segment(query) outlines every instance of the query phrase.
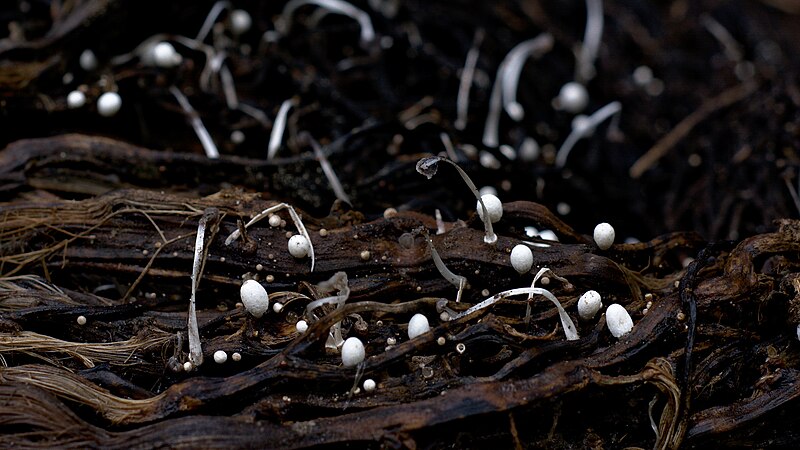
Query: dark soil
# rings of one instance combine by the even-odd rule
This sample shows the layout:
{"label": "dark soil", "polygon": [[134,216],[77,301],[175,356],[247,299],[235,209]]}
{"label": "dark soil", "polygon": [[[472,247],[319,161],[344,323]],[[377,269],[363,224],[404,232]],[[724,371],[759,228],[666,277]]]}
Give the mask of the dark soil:
{"label": "dark soil", "polygon": [[[586,115],[618,101],[622,111],[575,145],[563,168],[554,161],[576,118],[552,104],[562,86],[574,78],[587,16],[585,1],[353,1],[374,26],[375,38],[366,42],[357,20],[313,5],[302,5],[288,21],[281,1],[231,3],[251,14],[252,26],[242,34],[233,33],[231,8],[223,8],[206,37],[194,41],[215,4],[208,1],[94,0],[26,0],[0,5],[0,248],[0,398],[0,428],[8,445],[54,447],[293,447],[620,448],[797,447],[800,386],[798,331],[800,320],[800,164],[800,10],[792,0],[603,1],[604,25]],[[553,48],[523,65],[516,95],[526,114],[519,122],[501,113],[498,146],[483,143],[492,90],[502,61],[517,44],[547,33],[553,36]],[[496,244],[485,244],[475,200],[454,169],[445,164],[431,180],[416,172],[417,161],[432,154],[447,156],[467,172],[478,188],[493,187],[505,206]],[[515,297],[454,320],[446,320],[500,291],[528,286],[540,268],[550,268],[548,286],[577,324],[580,340],[565,340],[563,326],[550,301]],[[296,230],[285,208],[278,228],[259,221],[230,246],[223,241],[255,214],[282,201],[300,212],[314,247],[315,261],[294,258],[286,252],[287,234]],[[188,371],[187,312],[198,222],[210,216],[196,300],[205,363]],[[619,340],[609,334],[604,318],[579,321],[575,303],[590,288],[628,309],[636,326]],[[238,302],[241,281],[256,278],[285,309],[255,319]],[[345,337],[357,336],[367,344],[367,360],[357,368],[342,368],[338,350],[325,347],[330,328],[340,323]],[[155,35],[173,44],[183,60],[170,69],[149,64],[140,44]],[[349,297],[344,306],[305,311],[308,302],[336,294],[323,283],[339,271],[347,274]],[[471,47],[478,50],[465,127],[457,126],[459,85]],[[425,230],[447,267],[469,281],[461,302],[434,263]],[[519,275],[507,256],[522,240],[535,242],[533,268]],[[293,101],[275,158],[266,157],[281,105]],[[593,227],[607,221],[616,228],[616,245],[601,251],[592,240]],[[112,118],[98,115],[97,98],[106,91],[119,92],[123,106]],[[405,328],[413,313],[425,313],[432,331],[409,341]],[[191,123],[199,117],[221,157],[209,158]],[[71,109],[65,99],[74,89],[85,93],[86,105]],[[85,49],[95,52],[98,67],[86,70],[79,62]],[[343,188],[337,193],[320,162],[327,159]],[[560,242],[545,242],[530,229],[554,231]],[[379,384],[374,392],[355,391],[367,377]],[[227,351],[227,363],[214,364],[216,350]],[[294,328],[301,318],[311,325],[303,335]],[[181,106],[175,92],[184,94],[194,113]],[[533,138],[540,151],[522,156]]]}

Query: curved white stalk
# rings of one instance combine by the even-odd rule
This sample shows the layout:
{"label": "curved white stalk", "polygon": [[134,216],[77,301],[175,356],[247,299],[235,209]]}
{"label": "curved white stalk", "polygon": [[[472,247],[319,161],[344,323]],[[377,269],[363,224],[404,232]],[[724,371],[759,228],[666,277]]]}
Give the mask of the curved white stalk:
{"label": "curved white stalk", "polygon": [[360,27],[360,39],[362,46],[367,46],[374,42],[376,37],[369,15],[365,12],[349,3],[342,0],[290,0],[284,7],[279,22],[276,23],[276,27],[281,34],[286,35],[290,31],[294,13],[300,7],[306,5],[315,5],[330,12],[347,16],[357,21]]}
{"label": "curved white stalk", "polygon": [[518,88],[520,75],[526,61],[530,57],[540,58],[553,47],[554,39],[549,33],[543,33],[534,38],[524,41],[513,48],[507,55],[505,59],[507,63],[504,69],[501,82],[502,86],[502,90],[503,106],[507,114],[515,121],[521,121],[524,117],[524,110],[521,104],[516,101],[516,96]]}
{"label": "curved white stalk", "polygon": [[576,78],[583,83],[594,78],[596,71],[594,64],[599,51],[604,26],[603,7],[602,0],[586,0],[587,19],[586,24],[583,42],[581,46],[577,60],[576,74]]}
{"label": "curved white stalk", "polygon": [[575,144],[581,139],[585,138],[592,135],[598,125],[612,116],[621,112],[621,105],[618,101],[614,101],[601,108],[587,118],[578,126],[573,126],[572,130],[558,151],[555,160],[556,167],[563,168],[570,153]]}

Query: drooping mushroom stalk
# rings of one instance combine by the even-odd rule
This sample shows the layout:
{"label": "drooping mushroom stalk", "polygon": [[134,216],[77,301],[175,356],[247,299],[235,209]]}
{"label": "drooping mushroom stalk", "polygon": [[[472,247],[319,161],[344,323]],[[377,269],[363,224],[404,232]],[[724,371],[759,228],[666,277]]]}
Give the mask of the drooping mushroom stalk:
{"label": "drooping mushroom stalk", "polygon": [[598,110],[590,116],[581,120],[573,121],[573,127],[567,138],[557,152],[554,165],[558,168],[562,168],[566,165],[566,160],[575,144],[581,139],[591,136],[598,125],[615,114],[619,114],[621,110],[621,104],[617,101],[613,101]]}
{"label": "drooping mushroom stalk", "polygon": [[484,237],[484,243],[493,244],[497,242],[497,236],[493,231],[492,225],[489,214],[477,188],[467,174],[454,162],[446,158],[438,156],[433,156],[420,159],[416,166],[416,171],[430,179],[437,173],[438,167],[438,163],[442,161],[446,162],[455,167],[461,177],[473,193],[480,204],[483,212],[482,218],[485,226],[486,233]]}
{"label": "drooping mushroom stalk", "polygon": [[206,231],[219,217],[219,210],[215,208],[207,208],[200,219],[198,226],[194,251],[193,265],[191,279],[191,292],[189,308],[188,327],[189,351],[189,361],[196,367],[200,366],[203,362],[203,358],[202,347],[200,339],[196,313],[196,293],[199,283],[208,249],[206,242]]}

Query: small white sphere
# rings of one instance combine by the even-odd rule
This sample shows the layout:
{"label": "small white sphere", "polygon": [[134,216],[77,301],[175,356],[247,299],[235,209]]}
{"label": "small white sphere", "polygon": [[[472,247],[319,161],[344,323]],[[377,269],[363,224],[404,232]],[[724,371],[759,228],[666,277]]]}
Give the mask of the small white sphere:
{"label": "small white sphere", "polygon": [[152,52],[152,56],[153,62],[156,66],[164,68],[170,68],[175,67],[181,63],[182,57],[169,42],[160,42],[153,47]]}
{"label": "small white sphere", "polygon": [[68,108],[73,109],[79,108],[85,105],[86,101],[86,97],[84,93],[78,90],[73,90],[68,94],[67,99],[67,104]]}
{"label": "small white sphere", "polygon": [[246,136],[243,131],[239,130],[234,130],[231,134],[230,136],[231,142],[238,145],[244,142],[246,138]]}
{"label": "small white sphere", "polygon": [[356,337],[349,337],[344,343],[341,350],[341,354],[342,362],[345,367],[352,367],[357,365],[365,359],[365,348],[361,340]]}
{"label": "small white sphere", "polygon": [[98,61],[94,53],[90,50],[86,48],[79,57],[79,64],[82,69],[86,71],[92,71],[96,69],[98,65]]}
{"label": "small white sphere", "polygon": [[613,245],[615,237],[615,230],[610,224],[606,223],[599,223],[595,228],[593,234],[594,241],[601,250],[607,250]]}
{"label": "small white sphere", "polygon": [[251,313],[254,317],[259,318],[268,311],[269,305],[269,299],[267,291],[261,284],[254,280],[246,280],[242,285],[240,289],[240,295],[242,303],[247,311]]}
{"label": "small white sphere", "polygon": [[413,339],[416,337],[428,332],[430,330],[430,326],[427,317],[421,314],[417,313],[410,320],[408,326],[408,333],[409,339]]}
{"label": "small white sphere", "polygon": [[619,338],[632,330],[633,326],[633,322],[627,310],[621,305],[615,303],[609,306],[606,311],[606,323],[609,330],[614,337]]}
{"label": "small white sphere", "polygon": [[366,379],[363,383],[363,388],[365,392],[371,392],[375,390],[376,388],[376,382],[372,379]]}
{"label": "small white sphere", "polygon": [[568,82],[561,87],[557,100],[557,104],[559,108],[573,114],[579,113],[585,109],[589,101],[589,95],[587,90],[582,84],[575,82]]}
{"label": "small white sphere", "polygon": [[275,313],[279,313],[281,312],[283,308],[283,304],[278,302],[275,302],[273,305],[273,310]]}
{"label": "small white sphere", "polygon": [[81,315],[77,317],[76,321],[78,325],[85,325],[87,322],[87,320],[85,316]]}
{"label": "small white sphere", "polygon": [[310,249],[310,242],[303,236],[298,234],[291,237],[288,242],[288,248],[289,252],[293,257],[298,258],[302,258],[306,257],[309,253]]}
{"label": "small white sphere", "polygon": [[531,249],[527,245],[519,244],[512,249],[510,256],[510,261],[512,266],[518,273],[522,274],[530,271],[533,263],[533,257]]}
{"label": "small white sphere", "polygon": [[277,215],[273,215],[269,217],[268,221],[270,226],[275,228],[276,227],[280,226],[281,222],[281,217]]}
{"label": "small white sphere", "polygon": [[589,290],[580,297],[577,305],[580,318],[584,320],[589,320],[593,318],[600,309],[602,305],[600,294],[593,290]]}
{"label": "small white sphere", "polygon": [[[488,213],[490,221],[494,223],[498,222],[502,218],[503,212],[502,203],[498,197],[492,194],[486,194],[481,196],[481,198]],[[479,201],[476,208],[481,219],[483,220],[483,209]]]}
{"label": "small white sphere", "polygon": [[226,352],[222,350],[217,350],[213,355],[214,361],[219,364],[222,364],[226,362],[228,357]]}
{"label": "small white sphere", "polygon": [[115,92],[106,92],[99,97],[97,101],[97,109],[99,114],[104,117],[110,117],[115,115],[121,109],[122,101],[120,95]]}
{"label": "small white sphere", "polygon": [[236,35],[240,35],[246,33],[251,27],[252,23],[252,19],[249,13],[245,10],[237,9],[232,11],[230,15],[231,31]]}
{"label": "small white sphere", "polygon": [[306,321],[304,320],[299,320],[296,324],[296,328],[297,332],[302,333],[300,334],[305,333],[308,329],[308,325]]}
{"label": "small white sphere", "polygon": [[193,365],[191,362],[187,361],[183,364],[183,368],[185,372],[189,372],[193,370]]}
{"label": "small white sphere", "polygon": [[577,114],[573,119],[571,123],[572,129],[580,136],[585,136],[589,135],[593,131],[593,127],[591,119],[587,116],[582,114]]}
{"label": "small white sphere", "polygon": [[231,355],[231,359],[235,362],[237,362],[241,361],[241,354],[237,352],[235,352]]}

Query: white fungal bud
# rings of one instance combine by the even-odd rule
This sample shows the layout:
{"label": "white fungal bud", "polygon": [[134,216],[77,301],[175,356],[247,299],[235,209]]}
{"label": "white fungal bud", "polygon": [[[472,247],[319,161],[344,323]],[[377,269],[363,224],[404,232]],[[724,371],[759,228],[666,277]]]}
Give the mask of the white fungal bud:
{"label": "white fungal bud", "polygon": [[361,340],[356,337],[349,337],[344,343],[341,350],[342,363],[346,367],[352,367],[357,365],[365,359],[365,348]]}
{"label": "white fungal bud", "polygon": [[268,220],[270,226],[274,228],[275,228],[281,225],[281,220],[280,216],[276,215],[271,215]]}
{"label": "white fungal bud", "polygon": [[233,34],[238,35],[246,33],[251,27],[252,23],[252,19],[249,13],[245,10],[239,9],[231,11],[230,16],[231,30]]}
{"label": "white fungal bud", "polygon": [[372,379],[366,379],[363,383],[363,388],[365,392],[371,392],[375,390],[376,388],[376,382]]}
{"label": "white fungal bud", "polygon": [[614,337],[619,338],[632,330],[633,326],[633,322],[627,310],[621,305],[615,303],[609,306],[606,311],[606,323],[609,330]]}
{"label": "white fungal bud", "polygon": [[299,320],[296,324],[296,328],[297,332],[302,333],[300,334],[305,333],[308,329],[308,325],[306,321],[304,320]]}
{"label": "white fungal bud", "polygon": [[234,362],[238,362],[241,361],[241,354],[237,352],[234,352],[231,356],[231,357]]}
{"label": "white fungal bud", "polygon": [[254,317],[259,318],[265,313],[266,313],[269,307],[269,299],[267,291],[261,284],[254,280],[246,280],[242,285],[240,289],[240,295],[242,303],[247,311],[251,313]]}
{"label": "white fungal bud", "polygon": [[522,274],[530,271],[533,263],[533,257],[531,249],[527,245],[519,244],[512,249],[510,256],[510,261],[512,266],[518,273]]}
{"label": "white fungal bud", "polygon": [[100,115],[104,117],[110,117],[115,115],[121,108],[122,101],[120,95],[115,92],[106,92],[99,97],[97,101],[97,110]]}
{"label": "white fungal bud", "polygon": [[575,82],[569,82],[563,85],[555,102],[558,109],[561,109],[573,114],[579,113],[585,109],[589,102],[589,97],[588,92],[582,84]]}
{"label": "white fungal bud", "polygon": [[593,234],[594,241],[601,250],[607,250],[613,245],[615,237],[615,230],[610,224],[606,223],[599,223],[595,228]]}
{"label": "white fungal bud", "polygon": [[283,308],[283,304],[278,302],[277,302],[273,304],[273,310],[275,313],[279,313],[281,312]]}
{"label": "white fungal bud", "polygon": [[194,367],[192,363],[188,361],[187,361],[183,364],[183,368],[185,372],[189,372],[193,370]]}
{"label": "white fungal bud", "polygon": [[[498,197],[492,194],[487,194],[480,196],[485,206],[489,216],[490,222],[495,223],[502,219],[503,211],[502,203]],[[483,219],[483,209],[481,206],[480,202],[477,202],[477,210],[481,219]]]}
{"label": "white fungal bud", "polygon": [[303,236],[298,234],[299,235],[294,235],[289,239],[288,246],[289,253],[294,257],[299,259],[305,257],[309,254],[310,248],[310,244],[307,239]]}
{"label": "white fungal bud", "polygon": [[218,364],[222,364],[226,362],[228,357],[226,352],[222,350],[217,350],[213,355],[214,361]]}
{"label": "white fungal bud", "polygon": [[584,320],[589,320],[593,318],[600,309],[602,305],[600,294],[593,290],[589,290],[580,297],[577,305],[580,318]]}
{"label": "white fungal bud", "polygon": [[410,320],[408,326],[408,333],[409,339],[413,339],[416,337],[428,332],[430,330],[430,326],[427,317],[421,314],[415,314]]}
{"label": "white fungal bud", "polygon": [[85,325],[87,322],[87,320],[85,316],[81,315],[77,317],[76,321],[78,325]]}
{"label": "white fungal bud", "polygon": [[92,71],[96,69],[98,65],[97,59],[94,53],[90,50],[86,48],[79,57],[79,64],[81,68],[85,71]]}
{"label": "white fungal bud", "polygon": [[152,53],[152,61],[156,66],[164,68],[170,68],[178,66],[182,61],[182,57],[169,42],[160,42],[153,47],[151,51]]}
{"label": "white fungal bud", "polygon": [[68,108],[73,109],[79,108],[85,105],[86,101],[86,97],[84,93],[78,90],[73,90],[68,94],[67,99],[67,104]]}

